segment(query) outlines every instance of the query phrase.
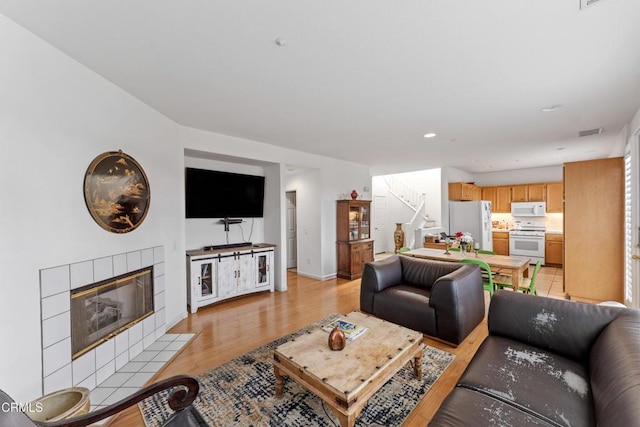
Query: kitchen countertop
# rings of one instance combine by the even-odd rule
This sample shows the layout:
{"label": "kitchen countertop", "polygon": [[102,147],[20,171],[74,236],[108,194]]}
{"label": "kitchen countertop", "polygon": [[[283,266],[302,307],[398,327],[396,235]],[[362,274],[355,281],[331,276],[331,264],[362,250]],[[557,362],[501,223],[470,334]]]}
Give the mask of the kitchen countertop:
{"label": "kitchen countertop", "polygon": [[508,233],[509,231],[509,229],[498,229],[494,228],[493,230],[492,228],[492,232],[501,232]]}
{"label": "kitchen countertop", "polygon": [[561,230],[546,230],[546,234],[557,234],[562,235],[563,233],[563,231]]}

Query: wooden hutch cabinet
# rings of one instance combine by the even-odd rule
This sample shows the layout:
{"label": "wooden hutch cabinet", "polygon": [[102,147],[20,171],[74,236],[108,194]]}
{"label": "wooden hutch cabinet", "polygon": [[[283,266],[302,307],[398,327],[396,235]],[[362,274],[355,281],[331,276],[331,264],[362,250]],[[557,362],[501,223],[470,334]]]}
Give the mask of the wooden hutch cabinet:
{"label": "wooden hutch cabinet", "polygon": [[374,261],[373,246],[373,241],[371,238],[371,202],[364,200],[337,200],[337,276],[343,278],[351,280],[362,277],[364,263]]}

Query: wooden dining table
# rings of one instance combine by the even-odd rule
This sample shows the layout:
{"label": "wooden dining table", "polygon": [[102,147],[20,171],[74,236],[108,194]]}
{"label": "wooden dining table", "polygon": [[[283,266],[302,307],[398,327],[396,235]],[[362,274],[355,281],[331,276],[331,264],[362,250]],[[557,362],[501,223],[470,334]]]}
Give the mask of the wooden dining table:
{"label": "wooden dining table", "polygon": [[485,262],[489,265],[493,272],[500,270],[500,274],[511,274],[511,285],[516,291],[522,282],[523,278],[529,276],[529,270],[530,258],[515,256],[496,255],[486,254],[477,254],[452,251],[447,254],[441,249],[418,248],[401,253],[401,255],[434,260],[452,262],[458,262],[466,258],[472,259],[476,258]]}

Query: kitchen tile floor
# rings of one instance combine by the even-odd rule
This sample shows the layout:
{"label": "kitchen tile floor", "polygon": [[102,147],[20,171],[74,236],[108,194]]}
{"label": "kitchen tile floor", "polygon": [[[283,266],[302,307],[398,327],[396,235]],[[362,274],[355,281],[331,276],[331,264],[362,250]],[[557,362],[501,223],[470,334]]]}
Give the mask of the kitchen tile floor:
{"label": "kitchen tile floor", "polygon": [[[116,372],[92,390],[90,394],[91,410],[100,409],[116,402],[134,393],[144,386],[171,358],[191,340],[195,334],[165,334]],[[98,423],[105,424],[108,419]]]}

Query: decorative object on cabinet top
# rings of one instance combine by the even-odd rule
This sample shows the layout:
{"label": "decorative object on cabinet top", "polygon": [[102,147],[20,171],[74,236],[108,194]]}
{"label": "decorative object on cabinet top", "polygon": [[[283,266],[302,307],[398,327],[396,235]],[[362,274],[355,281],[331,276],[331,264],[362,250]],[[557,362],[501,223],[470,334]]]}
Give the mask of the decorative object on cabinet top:
{"label": "decorative object on cabinet top", "polygon": [[143,221],[147,215],[150,203],[150,189],[147,177],[143,169],[135,159],[119,150],[119,151],[102,153],[93,160],[87,169],[84,180],[84,196],[86,205],[93,219],[105,230],[115,233],[127,233],[137,228]]}

